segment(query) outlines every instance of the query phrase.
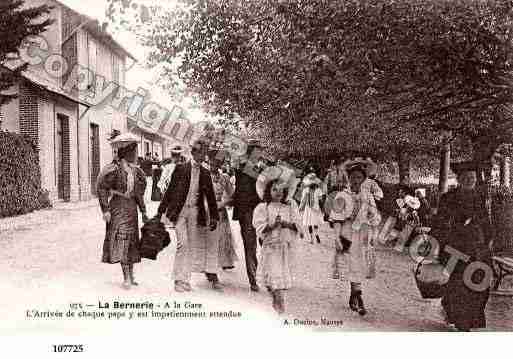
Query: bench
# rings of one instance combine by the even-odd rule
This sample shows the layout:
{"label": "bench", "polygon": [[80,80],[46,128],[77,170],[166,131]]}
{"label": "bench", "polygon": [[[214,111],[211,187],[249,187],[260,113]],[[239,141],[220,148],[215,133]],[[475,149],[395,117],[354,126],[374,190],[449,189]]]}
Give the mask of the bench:
{"label": "bench", "polygon": [[509,276],[513,276],[513,252],[500,252],[502,253],[497,253],[492,257],[495,277],[494,291],[499,292],[504,292],[508,294],[513,294],[513,291],[500,291],[499,289],[502,282],[505,277]]}

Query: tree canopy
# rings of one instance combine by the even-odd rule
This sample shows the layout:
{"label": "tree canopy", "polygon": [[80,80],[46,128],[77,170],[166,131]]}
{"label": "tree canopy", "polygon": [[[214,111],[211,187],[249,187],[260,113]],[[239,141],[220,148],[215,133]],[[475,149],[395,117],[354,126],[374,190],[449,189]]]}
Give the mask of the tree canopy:
{"label": "tree canopy", "polygon": [[19,50],[23,40],[30,36],[34,36],[43,32],[53,21],[49,19],[43,19],[42,16],[49,13],[51,9],[48,5],[44,5],[35,7],[24,7],[24,0],[2,0],[0,4],[0,106],[13,98],[13,95],[2,94],[2,92],[10,88],[20,72],[26,69],[26,65],[21,65],[13,69],[8,69],[2,66],[20,59]]}
{"label": "tree canopy", "polygon": [[[134,22],[144,44],[152,48],[150,64],[165,63],[168,77],[178,77],[199,96],[210,110],[231,121],[236,117],[255,129],[275,148],[286,153],[356,150],[372,154],[422,153],[437,154],[441,131],[449,131],[471,142],[475,150],[487,158],[503,143],[511,142],[513,131],[509,109],[512,99],[512,34],[513,2],[509,0],[291,0],[184,0],[174,9],[155,7],[147,9],[146,18]],[[124,5],[133,6],[136,1],[124,1]]]}

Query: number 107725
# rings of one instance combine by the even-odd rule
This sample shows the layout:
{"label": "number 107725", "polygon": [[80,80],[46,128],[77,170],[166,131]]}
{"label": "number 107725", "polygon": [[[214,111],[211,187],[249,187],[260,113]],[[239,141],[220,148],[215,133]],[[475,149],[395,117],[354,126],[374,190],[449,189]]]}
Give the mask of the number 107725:
{"label": "number 107725", "polygon": [[84,350],[84,346],[82,345],[52,345],[53,352],[83,352]]}

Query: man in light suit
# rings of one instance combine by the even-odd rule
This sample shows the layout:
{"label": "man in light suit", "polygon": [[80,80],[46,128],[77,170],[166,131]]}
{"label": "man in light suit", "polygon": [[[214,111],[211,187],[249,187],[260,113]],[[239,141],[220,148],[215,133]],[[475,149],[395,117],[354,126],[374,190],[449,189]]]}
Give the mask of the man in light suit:
{"label": "man in light suit", "polygon": [[[191,147],[192,159],[184,164],[178,164],[174,170],[169,184],[159,206],[157,217],[160,219],[164,213],[163,223],[170,229],[176,227],[177,243],[177,249],[173,268],[176,292],[192,291],[190,281],[192,271],[200,271],[206,273],[207,277],[212,283],[214,289],[221,289],[217,276],[217,262],[218,254],[215,247],[208,240],[207,225],[209,225],[211,231],[216,230],[218,219],[219,219],[215,195],[210,172],[201,165],[207,150],[207,145],[197,140]],[[203,264],[195,266],[195,259],[202,259]],[[198,255],[197,251],[204,251],[205,255]],[[208,205],[208,213],[205,204],[205,199]]]}

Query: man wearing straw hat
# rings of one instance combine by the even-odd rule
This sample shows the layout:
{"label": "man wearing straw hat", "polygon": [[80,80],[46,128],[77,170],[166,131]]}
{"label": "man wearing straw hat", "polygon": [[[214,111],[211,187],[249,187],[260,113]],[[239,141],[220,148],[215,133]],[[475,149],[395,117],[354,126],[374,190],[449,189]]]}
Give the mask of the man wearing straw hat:
{"label": "man wearing straw hat", "polygon": [[[206,154],[207,148],[206,144],[197,140],[191,147],[192,159],[184,164],[177,165],[173,172],[168,186],[158,209],[157,219],[160,219],[164,213],[163,223],[169,228],[176,228],[177,246],[173,270],[176,292],[192,291],[190,281],[194,263],[193,259],[198,257],[196,252],[203,250],[207,256],[201,269],[213,283],[214,290],[220,288],[217,278],[218,261],[218,253],[206,248],[211,244],[208,240],[207,223],[212,231],[216,230],[217,224],[219,218],[214,190],[210,173],[207,169],[201,166]],[[205,201],[208,205],[208,219]]]}

